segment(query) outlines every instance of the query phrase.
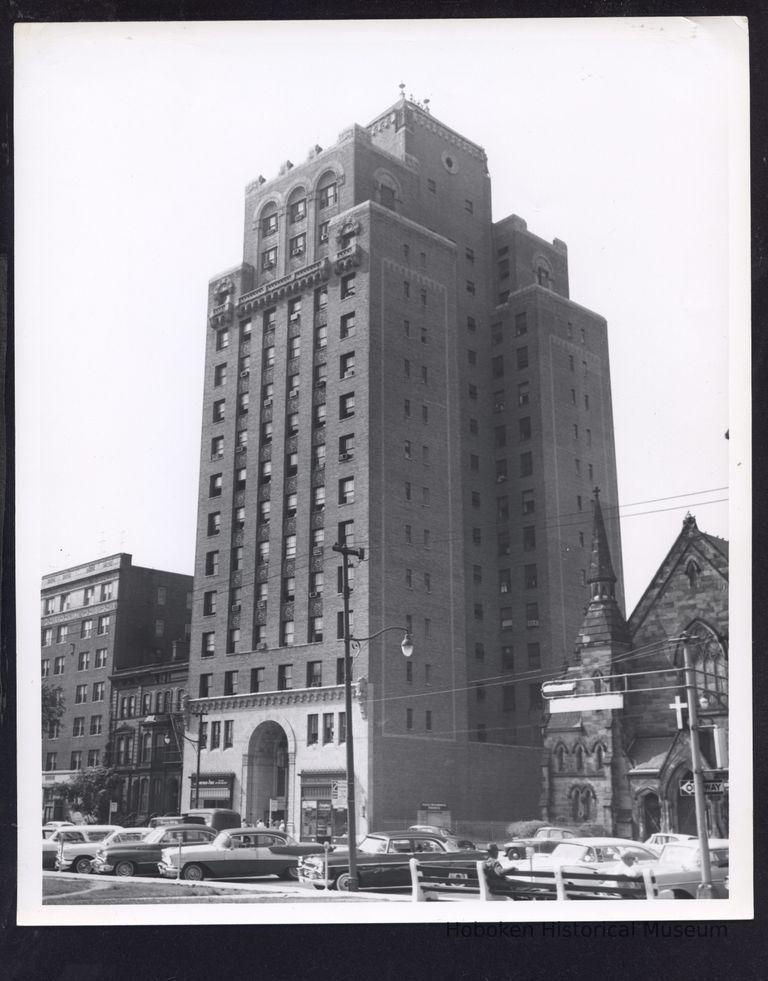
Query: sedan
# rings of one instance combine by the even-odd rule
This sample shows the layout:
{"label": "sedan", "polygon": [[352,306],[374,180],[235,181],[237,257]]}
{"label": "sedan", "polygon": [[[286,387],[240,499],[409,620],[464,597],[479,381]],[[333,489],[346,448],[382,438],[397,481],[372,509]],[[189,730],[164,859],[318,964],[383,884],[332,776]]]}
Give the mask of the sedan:
{"label": "sedan", "polygon": [[[660,888],[672,890],[675,898],[682,899],[692,899],[697,897],[698,888],[701,883],[701,851],[698,839],[666,843],[653,869],[654,875]],[[725,839],[710,839],[708,843],[709,849],[710,869],[713,898],[728,898],[729,854],[729,841]]]}
{"label": "sedan", "polygon": [[117,829],[106,835],[103,839],[86,841],[66,841],[56,856],[55,866],[58,871],[68,871],[82,874],[90,872],[92,862],[97,852],[110,846],[130,842],[140,841],[148,835],[150,829],[142,828],[133,829]]}
{"label": "sedan", "polygon": [[665,845],[672,842],[683,841],[696,840],[695,836],[686,834],[667,832],[658,832],[653,834],[644,842],[645,846],[653,849],[659,853]]}
{"label": "sedan", "polygon": [[[365,890],[411,888],[410,858],[417,858],[420,863],[456,864],[465,866],[487,857],[485,852],[460,849],[454,841],[441,835],[408,830],[367,834],[357,846],[358,887]],[[319,888],[326,886],[341,891],[350,891],[349,849],[338,849],[327,856],[315,854],[301,860],[299,864],[299,880]]]}
{"label": "sedan", "polygon": [[158,875],[158,863],[162,856],[163,849],[173,847],[176,851],[180,847],[200,844],[213,840],[219,832],[198,824],[182,824],[168,827],[153,828],[142,841],[114,844],[99,850],[92,861],[91,871],[99,873],[112,873],[118,876],[151,875]]}
{"label": "sedan", "polygon": [[[180,877],[186,880],[198,881],[206,878],[221,879],[235,879],[269,875],[276,875],[281,878],[298,879],[298,862],[301,857],[319,851],[316,843],[299,843],[283,832],[246,827],[221,831],[212,843],[186,848],[183,853]],[[174,848],[165,848],[159,864],[160,875],[169,878],[179,877],[179,851]]]}
{"label": "sedan", "polygon": [[76,843],[85,845],[93,842],[97,843],[101,841],[112,831],[121,830],[117,825],[81,825],[79,826],[66,826],[55,829],[52,834],[42,841],[42,868],[50,870],[54,869],[57,856],[62,847],[68,843]]}

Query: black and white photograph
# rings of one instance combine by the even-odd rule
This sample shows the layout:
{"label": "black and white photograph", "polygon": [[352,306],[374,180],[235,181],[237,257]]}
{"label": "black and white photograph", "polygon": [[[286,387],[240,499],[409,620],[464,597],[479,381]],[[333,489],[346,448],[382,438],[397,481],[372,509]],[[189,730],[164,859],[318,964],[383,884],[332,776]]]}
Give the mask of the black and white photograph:
{"label": "black and white photograph", "polygon": [[741,920],[752,918],[751,509],[748,21],[744,16],[553,19],[17,23],[14,55],[17,668],[18,672],[19,925],[475,922]]}

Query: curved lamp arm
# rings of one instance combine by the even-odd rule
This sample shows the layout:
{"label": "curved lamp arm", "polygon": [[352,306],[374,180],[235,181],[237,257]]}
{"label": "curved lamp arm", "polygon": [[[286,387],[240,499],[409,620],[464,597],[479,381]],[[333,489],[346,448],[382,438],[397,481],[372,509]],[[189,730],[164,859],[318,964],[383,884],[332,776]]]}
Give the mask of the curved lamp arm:
{"label": "curved lamp arm", "polygon": [[412,656],[414,647],[410,633],[406,628],[398,626],[387,626],[371,635],[363,638],[350,637],[350,645],[355,648],[355,654],[359,653],[361,643],[374,639],[389,631],[394,630],[402,631],[404,635],[400,646],[404,657],[409,658]]}

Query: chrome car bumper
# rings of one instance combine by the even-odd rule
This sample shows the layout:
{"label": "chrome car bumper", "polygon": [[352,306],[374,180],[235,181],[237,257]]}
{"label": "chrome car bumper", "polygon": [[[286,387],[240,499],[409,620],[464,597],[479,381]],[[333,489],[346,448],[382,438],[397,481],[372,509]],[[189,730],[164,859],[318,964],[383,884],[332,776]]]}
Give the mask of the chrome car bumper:
{"label": "chrome car bumper", "polygon": [[167,865],[161,861],[158,865],[158,871],[160,876],[167,878],[176,878],[179,873],[178,867]]}
{"label": "chrome car bumper", "polygon": [[114,871],[114,865],[108,864],[99,860],[93,860],[91,864],[91,873],[106,873]]}
{"label": "chrome car bumper", "polygon": [[325,877],[321,870],[317,869],[298,867],[298,881],[306,885],[330,887],[333,883],[333,879]]}

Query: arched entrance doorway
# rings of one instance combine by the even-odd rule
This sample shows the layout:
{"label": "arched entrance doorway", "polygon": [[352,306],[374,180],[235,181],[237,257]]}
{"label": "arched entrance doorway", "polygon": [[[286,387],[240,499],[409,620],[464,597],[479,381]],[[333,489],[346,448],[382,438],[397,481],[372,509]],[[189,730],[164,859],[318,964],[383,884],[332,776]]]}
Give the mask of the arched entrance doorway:
{"label": "arched entrance doorway", "polygon": [[261,723],[254,731],[249,742],[246,770],[246,804],[244,818],[247,824],[254,825],[260,820],[266,823],[278,821],[289,821],[289,747],[287,734],[283,727],[275,721]]}
{"label": "arched entrance doorway", "polygon": [[661,831],[661,806],[659,796],[653,792],[649,792],[644,794],[641,800],[640,813],[641,824],[640,833],[640,840],[645,840],[653,834],[657,832]]}

